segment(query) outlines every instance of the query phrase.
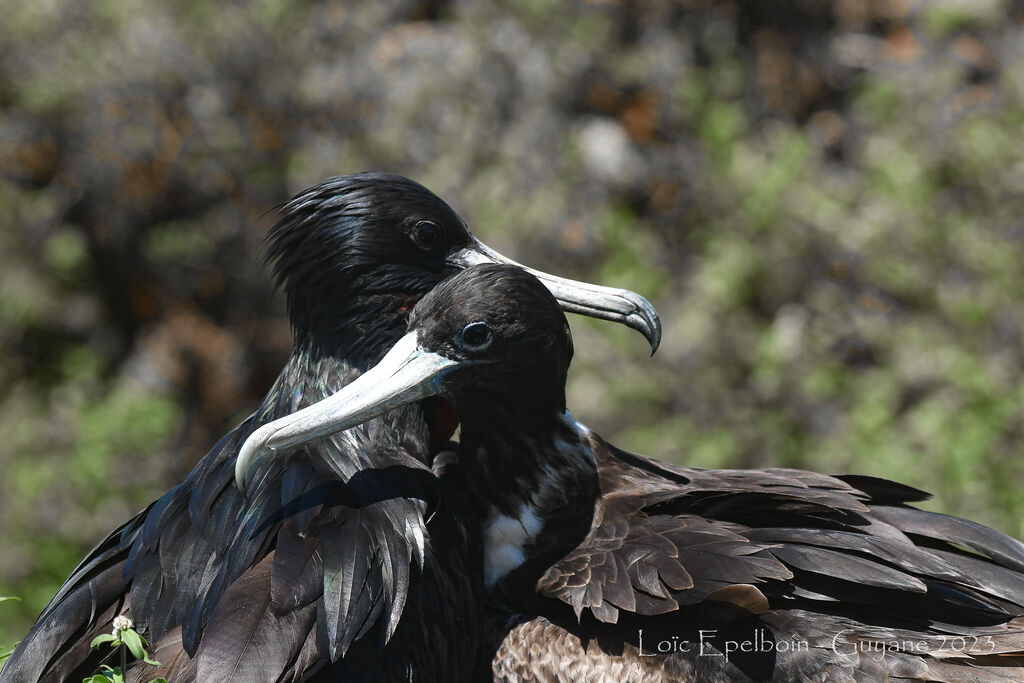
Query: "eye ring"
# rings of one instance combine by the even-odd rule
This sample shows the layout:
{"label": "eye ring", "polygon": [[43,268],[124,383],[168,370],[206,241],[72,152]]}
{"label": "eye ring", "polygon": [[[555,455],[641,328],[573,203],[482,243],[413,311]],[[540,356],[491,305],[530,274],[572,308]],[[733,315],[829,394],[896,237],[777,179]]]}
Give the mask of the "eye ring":
{"label": "eye ring", "polygon": [[493,336],[489,325],[482,321],[476,321],[468,324],[461,330],[457,337],[456,342],[461,349],[467,351],[479,351],[485,349],[490,346],[493,340]]}
{"label": "eye ring", "polygon": [[421,249],[428,250],[432,248],[438,241],[443,231],[438,224],[430,220],[420,220],[414,225],[410,236],[413,242]]}

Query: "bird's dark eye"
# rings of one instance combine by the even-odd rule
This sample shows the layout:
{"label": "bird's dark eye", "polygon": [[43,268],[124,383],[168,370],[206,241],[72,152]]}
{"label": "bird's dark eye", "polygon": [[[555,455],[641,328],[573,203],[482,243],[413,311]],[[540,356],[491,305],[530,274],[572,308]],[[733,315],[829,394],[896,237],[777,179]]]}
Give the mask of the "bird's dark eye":
{"label": "bird's dark eye", "polygon": [[489,346],[492,340],[491,328],[486,322],[474,322],[465,326],[458,336],[457,341],[461,349],[468,351],[476,351],[481,350]]}
{"label": "bird's dark eye", "polygon": [[423,249],[431,249],[441,236],[441,228],[434,222],[427,220],[421,220],[414,225],[411,236],[414,243],[419,247]]}

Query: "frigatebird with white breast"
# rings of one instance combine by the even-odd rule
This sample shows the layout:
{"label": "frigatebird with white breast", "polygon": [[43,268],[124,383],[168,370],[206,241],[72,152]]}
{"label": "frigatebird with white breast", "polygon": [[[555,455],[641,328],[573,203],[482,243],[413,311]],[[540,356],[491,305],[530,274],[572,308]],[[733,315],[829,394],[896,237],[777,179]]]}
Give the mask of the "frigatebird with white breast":
{"label": "frigatebird with white breast", "polygon": [[325,437],[400,405],[439,396],[451,401],[462,426],[458,457],[484,528],[487,629],[495,637],[477,673],[481,680],[522,681],[1019,681],[1024,679],[1024,544],[977,523],[912,507],[928,496],[915,488],[868,476],[832,476],[797,470],[708,470],[670,465],[616,449],[566,412],[564,385],[573,347],[568,326],[557,302],[538,280],[514,266],[486,265],[468,269],[424,296],[411,316],[409,330],[374,368],[330,398],[255,430],[243,446],[235,470],[243,486],[251,473]]}
{"label": "frigatebird with white breast", "polygon": [[[235,460],[241,445],[255,429],[333,394],[371,366],[403,335],[410,309],[432,288],[471,264],[508,261],[475,239],[452,209],[424,187],[400,176],[370,173],[333,178],[303,192],[281,208],[282,217],[268,237],[269,260],[286,297],[295,348],[276,381],[252,416],[222,438],[203,458],[184,481],[110,535],[87,556],[48,605],[0,673],[2,683],[81,680],[111,656],[89,650],[89,642],[124,614],[150,642],[162,667],[135,666],[127,679],[146,681],[160,674],[172,681],[411,680],[466,680],[476,652],[482,578],[479,524],[461,486],[449,493],[458,470],[447,459],[434,457],[456,426],[444,399],[404,405],[359,428],[310,444],[301,457],[260,469],[244,492],[235,487]],[[537,273],[566,309],[638,328],[656,348],[661,332],[655,311],[638,295]]]}

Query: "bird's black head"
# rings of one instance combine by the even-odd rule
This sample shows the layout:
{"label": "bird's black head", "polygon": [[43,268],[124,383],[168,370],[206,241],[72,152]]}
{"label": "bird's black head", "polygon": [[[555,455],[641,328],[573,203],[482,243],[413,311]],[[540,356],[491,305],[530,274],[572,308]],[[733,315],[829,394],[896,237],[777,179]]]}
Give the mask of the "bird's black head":
{"label": "bird's black head", "polygon": [[445,391],[454,402],[465,427],[471,422],[471,415],[484,407],[517,413],[516,419],[555,419],[565,408],[565,381],[573,350],[570,328],[558,302],[539,280],[520,268],[506,265],[482,265],[469,268],[439,286],[424,298],[414,310],[409,322],[409,330],[416,333],[420,348],[449,358],[459,364],[442,379]]}
{"label": "bird's black head", "polygon": [[372,363],[405,328],[405,315],[420,297],[461,267],[449,259],[473,241],[462,219],[442,200],[419,184],[396,174],[364,173],[331,178],[301,193],[281,208],[282,217],[268,235],[268,262],[272,264],[278,285],[285,293],[297,344],[315,354],[359,356]]}
{"label": "bird's black head", "polygon": [[[476,240],[453,209],[423,186],[400,176],[376,172],[332,178],[307,190],[282,207],[281,218],[268,237],[268,260],[273,266],[279,287],[285,291],[297,349],[314,359],[325,357],[342,358],[365,371],[402,333],[408,313],[423,295],[455,273],[474,264],[493,263],[518,265]],[[655,349],[660,339],[660,322],[649,302],[632,292],[574,281],[532,270],[566,310],[625,324],[642,332]]]}

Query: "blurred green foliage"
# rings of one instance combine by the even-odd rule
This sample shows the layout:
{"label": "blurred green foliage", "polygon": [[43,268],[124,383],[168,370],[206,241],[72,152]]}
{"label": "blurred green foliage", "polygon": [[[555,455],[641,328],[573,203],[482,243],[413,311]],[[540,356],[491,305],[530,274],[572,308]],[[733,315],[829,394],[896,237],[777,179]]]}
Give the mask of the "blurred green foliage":
{"label": "blurred green foliage", "polygon": [[1024,381],[1024,148],[1018,143],[1024,118],[1024,9],[1019,2],[762,2],[758,0],[564,3],[539,0],[491,3],[398,1],[355,5],[341,2],[0,2],[0,201],[6,221],[0,233],[0,428],[0,594],[23,598],[0,604],[0,646],[16,641],[88,547],[178,480],[215,439],[259,400],[285,357],[290,341],[281,306],[259,264],[269,208],[327,175],[373,169],[405,173],[456,205],[478,235],[494,247],[538,268],[640,291],[656,304],[666,325],[662,348],[652,360],[634,332],[573,318],[577,351],[567,399],[576,416],[625,449],[707,467],[790,466],[891,477],[936,494],[929,506],[1024,535]]}

